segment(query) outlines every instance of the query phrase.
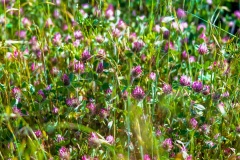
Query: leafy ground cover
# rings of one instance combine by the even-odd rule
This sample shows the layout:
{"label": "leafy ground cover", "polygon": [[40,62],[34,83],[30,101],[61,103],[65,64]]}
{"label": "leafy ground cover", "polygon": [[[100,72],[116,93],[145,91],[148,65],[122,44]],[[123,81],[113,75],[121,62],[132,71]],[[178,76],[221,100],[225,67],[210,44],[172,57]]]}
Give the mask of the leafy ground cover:
{"label": "leafy ground cover", "polygon": [[184,159],[188,160],[199,159],[232,159],[240,159],[240,127],[239,82],[239,53],[240,15],[239,2],[215,0],[168,1],[152,0],[141,1],[119,0],[108,1],[104,0],[93,1],[76,0],[62,1],[58,0],[50,1],[31,0],[27,1],[13,0],[1,0],[0,7],[0,107],[0,159],[80,159],[84,160],[117,159],[145,160]]}

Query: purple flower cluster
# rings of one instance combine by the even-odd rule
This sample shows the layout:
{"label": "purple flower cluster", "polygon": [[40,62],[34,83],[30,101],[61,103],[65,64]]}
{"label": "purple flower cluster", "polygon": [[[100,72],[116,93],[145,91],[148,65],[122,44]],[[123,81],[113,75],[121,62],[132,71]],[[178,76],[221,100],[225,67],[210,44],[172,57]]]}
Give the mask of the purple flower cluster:
{"label": "purple flower cluster", "polygon": [[190,86],[191,81],[190,77],[183,75],[182,75],[180,79],[180,84],[183,86]]}
{"label": "purple flower cluster", "polygon": [[194,83],[193,81],[192,88],[195,92],[201,92],[203,88],[203,85],[201,81],[195,81]]}
{"label": "purple flower cluster", "polygon": [[170,84],[164,84],[162,88],[164,93],[164,94],[168,94],[172,93],[172,88]]}
{"label": "purple flower cluster", "polygon": [[145,96],[145,92],[144,91],[140,86],[136,86],[134,90],[132,92],[133,99],[134,98],[137,100],[142,100]]}
{"label": "purple flower cluster", "polygon": [[80,102],[78,98],[67,98],[66,100],[66,104],[70,107],[74,107],[74,108],[80,105]]}
{"label": "purple flower cluster", "polygon": [[162,147],[169,152],[170,151],[171,151],[173,147],[172,140],[171,138],[168,138],[164,140],[162,144]]}
{"label": "purple flower cluster", "polygon": [[132,69],[132,77],[135,78],[140,77],[142,73],[142,70],[140,65],[137,66]]}

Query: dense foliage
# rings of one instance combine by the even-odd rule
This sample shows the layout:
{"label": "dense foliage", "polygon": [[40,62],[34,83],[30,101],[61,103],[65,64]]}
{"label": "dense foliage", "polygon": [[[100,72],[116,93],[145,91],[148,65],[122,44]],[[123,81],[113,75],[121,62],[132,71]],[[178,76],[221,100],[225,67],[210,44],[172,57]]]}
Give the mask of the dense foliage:
{"label": "dense foliage", "polygon": [[97,159],[142,159],[147,160],[156,159],[232,159],[240,159],[240,135],[239,72],[240,68],[239,57],[240,11],[237,7],[239,3],[218,0],[214,1],[208,0],[175,1],[145,0],[91,1],[73,0],[65,1],[55,0],[51,1],[33,0],[26,1],[14,0],[1,0],[0,7],[0,78],[0,159],[80,159],[84,160]]}

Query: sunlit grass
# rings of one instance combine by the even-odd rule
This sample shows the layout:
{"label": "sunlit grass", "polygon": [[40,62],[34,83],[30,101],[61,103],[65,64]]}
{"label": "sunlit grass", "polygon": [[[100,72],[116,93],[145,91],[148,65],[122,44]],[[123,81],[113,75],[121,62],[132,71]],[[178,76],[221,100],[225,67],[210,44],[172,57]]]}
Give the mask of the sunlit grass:
{"label": "sunlit grass", "polygon": [[239,135],[240,131],[239,114],[239,33],[240,19],[234,9],[237,3],[227,3],[217,0],[211,3],[203,1],[162,1],[158,0],[138,1],[123,0],[113,1],[61,1],[22,1],[18,0],[14,2],[5,0],[0,5],[0,29],[2,33],[0,37],[0,125],[0,159],[143,159],[239,159],[240,153]]}

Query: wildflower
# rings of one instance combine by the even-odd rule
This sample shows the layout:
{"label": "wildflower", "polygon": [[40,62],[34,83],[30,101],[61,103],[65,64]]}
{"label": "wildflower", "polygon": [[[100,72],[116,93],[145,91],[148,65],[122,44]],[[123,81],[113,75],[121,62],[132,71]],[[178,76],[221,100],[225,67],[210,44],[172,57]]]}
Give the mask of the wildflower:
{"label": "wildflower", "polygon": [[61,0],[53,0],[53,2],[56,6],[60,6],[61,2]]}
{"label": "wildflower", "polygon": [[162,144],[162,147],[165,149],[169,152],[171,151],[173,147],[172,140],[171,138],[168,138],[164,140]]}
{"label": "wildflower", "polygon": [[78,47],[80,45],[80,41],[81,40],[77,39],[73,42],[73,46],[76,47]]}
{"label": "wildflower", "polygon": [[81,159],[84,160],[91,160],[91,157],[86,155],[84,155],[84,157],[83,155]]}
{"label": "wildflower", "polygon": [[108,19],[112,19],[114,15],[114,8],[112,4],[109,4],[109,5],[106,11],[105,12],[105,17]]}
{"label": "wildflower", "polygon": [[136,40],[137,38],[137,37],[136,33],[131,33],[129,36],[129,40],[132,42]]}
{"label": "wildflower", "polygon": [[183,86],[189,86],[191,82],[191,81],[190,77],[186,76],[187,75],[182,75],[180,79],[180,84]]}
{"label": "wildflower", "polygon": [[126,90],[122,93],[122,97],[125,101],[126,100],[128,96],[128,92]]}
{"label": "wildflower", "polygon": [[112,34],[114,38],[117,38],[121,36],[121,32],[118,28],[114,28],[116,29],[113,29]]}
{"label": "wildflower", "polygon": [[201,33],[199,36],[199,38],[204,40],[206,43],[208,40],[208,39],[205,33]]}
{"label": "wildflower", "polygon": [[104,41],[104,37],[100,35],[99,34],[96,38],[96,40],[98,43],[102,43]]}
{"label": "wildflower", "polygon": [[62,27],[62,28],[63,31],[67,31],[68,29],[68,25],[67,24],[63,24]]}
{"label": "wildflower", "polygon": [[59,108],[55,107],[53,107],[52,112],[53,114],[57,114],[59,112]]}
{"label": "wildflower", "polygon": [[182,39],[181,40],[182,45],[186,44],[190,41],[189,40],[187,37]]}
{"label": "wildflower", "polygon": [[58,9],[55,9],[53,13],[53,17],[56,19],[58,19],[60,17],[60,13]]}
{"label": "wildflower", "polygon": [[106,141],[110,144],[113,144],[114,142],[114,137],[111,135],[110,135],[106,137]]}
{"label": "wildflower", "polygon": [[43,135],[42,134],[41,130],[38,130],[34,132],[35,136],[38,138],[39,138]]}
{"label": "wildflower", "polygon": [[192,88],[195,92],[199,92],[202,91],[203,87],[203,86],[202,82],[198,81],[195,81],[194,83],[193,81]]}
{"label": "wildflower", "polygon": [[238,10],[237,9],[234,13],[235,16],[239,19],[240,19],[240,11]]}
{"label": "wildflower", "polygon": [[197,31],[200,31],[202,28],[204,33],[206,30],[206,26],[203,24],[199,24],[197,28]]}
{"label": "wildflower", "polygon": [[220,99],[221,95],[222,94],[216,92],[212,94],[212,98],[214,101],[218,101]]}
{"label": "wildflower", "polygon": [[123,154],[119,153],[117,156],[118,160],[124,160],[125,159]]}
{"label": "wildflower", "polygon": [[38,41],[36,36],[32,36],[30,40],[29,39],[29,44],[31,45],[35,45],[39,42]]}
{"label": "wildflower", "polygon": [[150,156],[147,154],[144,155],[144,160],[151,160]]}
{"label": "wildflower", "polygon": [[74,35],[75,39],[83,39],[83,35],[81,31],[79,30],[78,30],[74,32]]}
{"label": "wildflower", "polygon": [[211,148],[214,147],[215,144],[211,141],[206,141],[205,143],[207,147]]}
{"label": "wildflower", "polygon": [[122,30],[126,29],[127,26],[126,25],[124,21],[123,20],[119,20],[117,25],[118,29]]}
{"label": "wildflower", "polygon": [[156,74],[157,73],[151,72],[149,76],[150,79],[154,81],[156,80]]}
{"label": "wildflower", "polygon": [[101,59],[105,59],[106,57],[106,53],[104,49],[99,49],[97,55],[98,53],[97,57]]}
{"label": "wildflower", "polygon": [[203,55],[207,53],[208,53],[208,49],[206,45],[207,44],[200,44],[198,50],[199,54]]}
{"label": "wildflower", "polygon": [[171,152],[169,156],[171,158],[175,158],[176,156],[177,155],[173,152]]}
{"label": "wildflower", "polygon": [[41,83],[39,82],[41,81],[37,80],[35,81],[34,82],[34,86],[37,86]]}
{"label": "wildflower", "polygon": [[192,63],[192,62],[196,62],[196,58],[194,56],[190,56],[189,58],[189,62]]}
{"label": "wildflower", "polygon": [[145,54],[141,54],[141,60],[144,61],[148,58],[147,57]]}
{"label": "wildflower", "polygon": [[79,10],[79,11],[83,18],[87,18],[88,16],[88,14],[82,9]]}
{"label": "wildflower", "polygon": [[105,119],[109,116],[109,110],[103,108],[103,109],[100,110],[100,116]]}
{"label": "wildflower", "polygon": [[81,60],[84,62],[85,62],[89,59],[90,59],[91,56],[89,51],[86,49],[82,52],[82,56]]}
{"label": "wildflower", "polygon": [[208,95],[210,92],[210,86],[208,85],[204,85],[203,88],[202,92],[204,95]]}
{"label": "wildflower", "polygon": [[14,106],[12,110],[14,111],[12,112],[18,115],[22,115],[22,113],[20,109],[15,106],[15,108]]}
{"label": "wildflower", "polygon": [[94,16],[99,17],[101,16],[101,11],[98,7],[94,7],[93,14]]}
{"label": "wildflower", "polygon": [[19,99],[21,95],[21,91],[20,88],[16,87],[15,86],[12,90],[12,94],[14,98]]}
{"label": "wildflower", "polygon": [[24,30],[20,30],[22,31],[17,31],[16,34],[20,39],[25,39],[27,35],[26,36],[27,32]]}
{"label": "wildflower", "polygon": [[177,13],[177,17],[180,18],[185,18],[186,16],[186,14],[184,10],[180,8],[178,8]]}
{"label": "wildflower", "polygon": [[62,160],[63,159],[69,160],[70,158],[70,153],[69,153],[67,148],[63,146],[59,149],[59,156]]}
{"label": "wildflower", "polygon": [[215,141],[216,140],[221,136],[220,133],[217,133],[214,137]]}
{"label": "wildflower", "polygon": [[73,17],[71,20],[71,23],[73,27],[78,25],[78,24],[74,19]]}
{"label": "wildflower", "polygon": [[144,90],[140,87],[138,86],[136,86],[134,90],[132,92],[132,96],[137,100],[142,100],[144,98],[145,94]]}
{"label": "wildflower", "polygon": [[112,90],[109,88],[104,92],[108,95],[112,94]]}
{"label": "wildflower", "polygon": [[91,113],[91,114],[95,114],[96,111],[96,107],[94,103],[88,103],[86,107],[88,108]]}
{"label": "wildflower", "polygon": [[65,40],[64,38],[64,42],[68,43],[71,42],[72,37],[70,35],[66,35]]}
{"label": "wildflower", "polygon": [[195,118],[191,118],[190,120],[190,124],[193,129],[197,129],[196,128],[198,124],[198,123]]}
{"label": "wildflower", "polygon": [[221,94],[223,95],[220,95],[224,98],[225,98],[229,97],[229,92],[227,91]]}
{"label": "wildflower", "polygon": [[188,57],[188,55],[186,51],[183,51],[181,55],[182,59],[185,59],[185,61]]}
{"label": "wildflower", "polygon": [[60,33],[56,33],[53,38],[53,44],[56,45],[60,45],[61,43],[61,34]]}
{"label": "wildflower", "polygon": [[161,136],[162,134],[161,130],[158,129],[156,132],[156,136]]}
{"label": "wildflower", "polygon": [[203,133],[208,134],[210,133],[210,126],[206,124],[203,124],[200,129]]}
{"label": "wildflower", "polygon": [[24,17],[22,20],[22,24],[26,27],[27,27],[31,26],[31,22],[28,18]]}
{"label": "wildflower", "polygon": [[59,69],[58,68],[54,66],[54,68],[53,66],[50,72],[52,76],[57,76],[58,72],[59,74]]}
{"label": "wildflower", "polygon": [[141,66],[139,65],[137,66],[132,69],[132,70],[131,74],[133,78],[137,78],[141,76],[142,72]]}
{"label": "wildflower", "polygon": [[192,160],[193,159],[192,155],[188,155],[185,160]]}
{"label": "wildflower", "polygon": [[137,40],[139,41],[134,41],[132,44],[132,50],[136,52],[140,52],[145,45],[145,43],[141,40]]}
{"label": "wildflower", "polygon": [[47,98],[46,97],[43,91],[44,90],[39,90],[38,93],[42,98],[43,99]]}
{"label": "wildflower", "polygon": [[85,68],[83,63],[80,62],[80,61],[76,61],[78,62],[75,62],[74,67],[74,71],[78,73],[83,73]]}
{"label": "wildflower", "polygon": [[153,27],[153,31],[157,33],[160,33],[161,29],[160,25],[156,25]]}
{"label": "wildflower", "polygon": [[97,67],[97,71],[96,69],[97,73],[102,73],[104,69],[104,67],[103,62],[100,62]]}
{"label": "wildflower", "polygon": [[223,151],[226,156],[230,155],[232,150],[229,148],[225,148],[224,151]]}
{"label": "wildflower", "polygon": [[80,103],[78,98],[70,98],[66,99],[66,104],[70,107],[74,107],[74,108],[78,106],[79,106]]}
{"label": "wildflower", "polygon": [[170,31],[169,30],[165,30],[163,33],[163,37],[164,39],[168,39],[170,35]]}
{"label": "wildflower", "polygon": [[172,88],[171,85],[167,84],[164,84],[162,88],[164,93],[166,94],[170,94],[172,92]]}
{"label": "wildflower", "polygon": [[3,4],[7,5],[12,1],[10,0],[1,0],[2,4],[5,5]]}
{"label": "wildflower", "polygon": [[63,82],[65,86],[68,86],[70,84],[70,80],[67,74],[64,74],[61,79],[62,79]]}
{"label": "wildflower", "polygon": [[186,22],[181,22],[179,28],[180,26],[180,29],[183,33],[184,29],[186,29],[188,27],[188,23]]}
{"label": "wildflower", "polygon": [[210,6],[212,4],[212,0],[206,0],[206,1]]}
{"label": "wildflower", "polygon": [[224,106],[225,106],[223,102],[219,103],[217,107],[218,107],[218,108],[221,113],[221,114],[225,115],[226,113]]}
{"label": "wildflower", "polygon": [[59,144],[61,141],[64,141],[64,137],[62,135],[58,134],[56,136],[56,140]]}
{"label": "wildflower", "polygon": [[45,23],[45,27],[48,28],[51,26],[53,26],[53,23],[51,18],[48,18]]}
{"label": "wildflower", "polygon": [[169,49],[174,50],[175,49],[174,44],[174,43],[169,41],[169,42],[166,43],[164,47],[164,51],[167,52],[168,52]]}
{"label": "wildflower", "polygon": [[91,131],[90,136],[88,139],[89,145],[92,146],[100,146],[101,144],[100,140],[97,135],[96,133],[92,132]]}
{"label": "wildflower", "polygon": [[0,25],[4,25],[6,22],[6,20],[4,16],[0,16]]}
{"label": "wildflower", "polygon": [[240,133],[240,126],[239,124],[236,128],[236,132],[239,133]]}

